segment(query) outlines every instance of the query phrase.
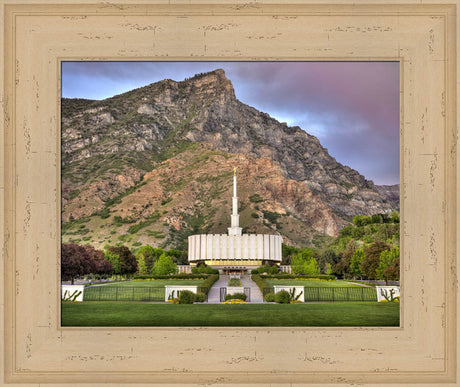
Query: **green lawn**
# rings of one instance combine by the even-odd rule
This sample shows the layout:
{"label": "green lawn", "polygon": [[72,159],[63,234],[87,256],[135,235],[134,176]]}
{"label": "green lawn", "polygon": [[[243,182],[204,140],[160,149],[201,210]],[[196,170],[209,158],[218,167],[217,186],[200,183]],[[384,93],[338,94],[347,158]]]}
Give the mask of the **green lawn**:
{"label": "green lawn", "polygon": [[127,281],[112,283],[102,285],[100,286],[121,287],[162,287],[166,285],[195,285],[200,286],[204,280],[199,279],[195,280],[191,279],[181,280],[176,279],[172,280],[137,280]]}
{"label": "green lawn", "polygon": [[157,302],[165,300],[165,285],[195,285],[199,287],[204,280],[156,280],[152,281],[129,281],[86,287],[84,294],[84,301],[147,301],[145,302],[153,301]]}
{"label": "green lawn", "polygon": [[247,304],[239,305],[205,304],[201,305],[193,304],[189,305],[157,304],[126,302],[95,302],[73,303],[63,302],[62,307],[62,326],[322,326],[399,326],[399,303],[356,302],[350,303],[294,304]]}
{"label": "green lawn", "polygon": [[333,281],[317,280],[287,280],[267,280],[270,287],[277,285],[304,286],[304,295],[305,301],[309,302],[340,301],[361,301],[365,302],[370,301],[377,301],[376,288],[366,287],[338,280]]}
{"label": "green lawn", "polygon": [[279,280],[270,280],[266,279],[267,283],[271,286],[276,285],[290,285],[294,286],[315,287],[362,287],[359,285],[339,280],[333,280],[329,281],[323,280],[291,280],[287,279]]}

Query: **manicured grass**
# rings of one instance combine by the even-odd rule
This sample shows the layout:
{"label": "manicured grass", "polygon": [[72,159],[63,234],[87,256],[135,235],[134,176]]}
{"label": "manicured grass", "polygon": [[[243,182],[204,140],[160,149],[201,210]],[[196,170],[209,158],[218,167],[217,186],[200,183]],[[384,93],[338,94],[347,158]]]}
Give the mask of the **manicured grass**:
{"label": "manicured grass", "polygon": [[101,286],[122,287],[163,287],[166,285],[195,285],[200,286],[204,280],[198,279],[195,280],[191,279],[181,280],[175,279],[173,280],[145,280],[127,281],[103,285]]}
{"label": "manicured grass", "polygon": [[229,281],[228,286],[239,287],[241,287],[242,286],[241,281],[240,279],[232,278]]}
{"label": "manicured grass", "polygon": [[333,280],[329,281],[323,280],[290,280],[286,279],[280,280],[272,280],[266,279],[267,283],[271,286],[276,285],[290,285],[294,286],[317,287],[362,287],[359,285],[339,280]]}
{"label": "manicured grass", "polygon": [[331,326],[399,326],[399,303],[356,302],[352,303],[295,304],[249,304],[243,305],[201,304],[184,305],[114,302],[95,302],[73,303],[63,302],[62,307],[62,326],[318,326],[322,327]]}
{"label": "manicured grass", "polygon": [[156,280],[154,281],[129,281],[97,286],[87,287],[85,288],[84,297],[84,301],[144,301],[148,302],[155,301],[164,301],[165,297],[165,285],[194,285],[199,287],[205,280]]}

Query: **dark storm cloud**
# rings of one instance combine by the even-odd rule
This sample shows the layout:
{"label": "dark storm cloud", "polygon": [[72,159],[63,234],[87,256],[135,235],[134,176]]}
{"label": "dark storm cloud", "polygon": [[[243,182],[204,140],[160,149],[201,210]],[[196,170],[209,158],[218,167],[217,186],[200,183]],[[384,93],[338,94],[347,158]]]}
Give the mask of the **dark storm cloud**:
{"label": "dark storm cloud", "polygon": [[285,121],[290,125],[296,125],[319,138],[321,142],[338,161],[355,169],[378,184],[394,184],[399,182],[399,64],[394,62],[167,62],[69,62],[63,64],[62,96],[101,99],[167,78],[179,81],[198,73],[223,68],[234,86],[237,97],[243,102],[269,114],[280,121]]}

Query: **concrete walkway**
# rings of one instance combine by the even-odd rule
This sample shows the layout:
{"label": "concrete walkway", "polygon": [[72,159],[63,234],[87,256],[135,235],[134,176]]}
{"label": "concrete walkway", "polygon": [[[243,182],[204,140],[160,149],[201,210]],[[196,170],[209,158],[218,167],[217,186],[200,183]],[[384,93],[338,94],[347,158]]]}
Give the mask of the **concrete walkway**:
{"label": "concrete walkway", "polygon": [[208,292],[208,298],[207,302],[210,303],[220,303],[220,289],[221,287],[225,287],[228,285],[229,277],[228,275],[220,275],[219,280],[215,282]]}
{"label": "concrete walkway", "polygon": [[[243,275],[241,279],[242,286],[246,288],[250,288],[250,303],[263,303],[263,297],[261,292],[259,288],[255,282],[251,280],[250,275]],[[220,303],[220,287],[227,287],[230,277],[227,275],[220,275],[219,280],[215,282],[209,291],[208,296],[208,303]]]}
{"label": "concrete walkway", "polygon": [[262,293],[256,283],[252,280],[250,275],[245,275],[241,277],[241,279],[242,285],[246,288],[250,288],[250,302],[253,303],[263,303],[263,297]]}

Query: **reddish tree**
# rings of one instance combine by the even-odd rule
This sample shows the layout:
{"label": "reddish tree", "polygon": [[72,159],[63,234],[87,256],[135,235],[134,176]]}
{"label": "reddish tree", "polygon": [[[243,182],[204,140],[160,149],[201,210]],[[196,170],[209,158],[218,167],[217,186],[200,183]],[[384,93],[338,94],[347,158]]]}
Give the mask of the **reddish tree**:
{"label": "reddish tree", "polygon": [[79,277],[93,272],[95,267],[94,262],[90,255],[87,251],[84,246],[80,246],[74,243],[68,244],[62,244],[61,249],[61,280],[70,280],[73,285],[75,277]]}
{"label": "reddish tree", "polygon": [[397,258],[393,260],[392,265],[388,267],[384,270],[384,277],[390,280],[399,280],[400,272],[400,260],[401,259]]}
{"label": "reddish tree", "polygon": [[98,276],[113,274],[113,269],[112,265],[105,257],[104,253],[100,250],[95,249],[94,247],[90,245],[83,246],[90,256],[94,264],[94,269],[92,273]]}

